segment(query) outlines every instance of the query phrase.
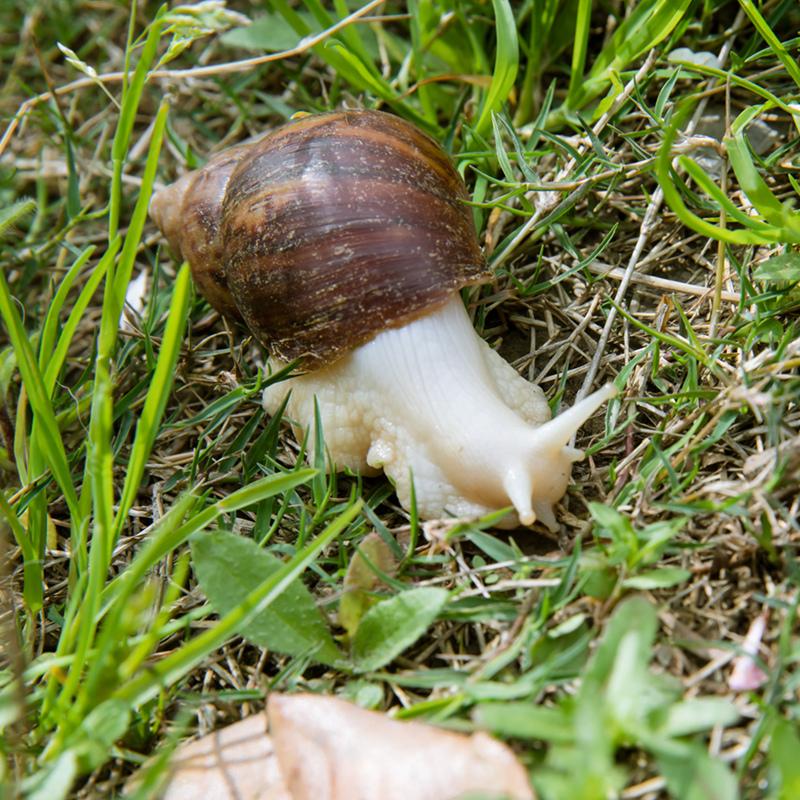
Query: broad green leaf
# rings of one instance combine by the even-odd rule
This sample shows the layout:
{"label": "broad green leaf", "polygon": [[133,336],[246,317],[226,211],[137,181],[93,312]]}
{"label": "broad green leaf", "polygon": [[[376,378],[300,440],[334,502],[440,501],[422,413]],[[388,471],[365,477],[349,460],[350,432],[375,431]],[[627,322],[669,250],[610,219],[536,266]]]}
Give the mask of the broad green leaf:
{"label": "broad green leaf", "polygon": [[660,520],[644,527],[639,533],[640,547],[638,564],[649,564],[654,563],[658,560],[668,544],[672,541],[685,525],[688,520],[684,517],[675,517],[677,518]]}
{"label": "broad green leaf", "polygon": [[21,787],[27,800],[62,800],[69,795],[73,782],[78,773],[78,763],[76,754],[69,750],[61,754],[54,762],[46,764],[41,770],[23,782]]}
{"label": "broad green leaf", "polygon": [[73,747],[77,754],[82,772],[88,772],[100,765],[107,759],[109,748],[126,733],[130,722],[131,710],[129,704],[116,699],[110,699],[99,704],[85,716],[74,734],[75,741]]}
{"label": "broad green leaf", "polygon": [[[649,669],[654,631],[633,627],[623,635],[619,641],[612,670],[605,685],[606,706],[609,713],[619,726],[620,730],[632,737],[646,724],[651,713],[667,708],[676,698],[679,692],[679,686],[671,677],[654,673]],[[582,693],[582,705],[585,709],[590,708],[594,700],[589,693]]]}
{"label": "broad green leaf", "polygon": [[662,772],[665,778],[672,797],[682,800],[736,800],[739,796],[737,781],[733,773],[722,761],[710,757],[704,749],[698,746],[687,746],[680,756],[662,756],[658,760]]}
{"label": "broad green leaf", "polygon": [[659,589],[668,588],[679,584],[685,581],[692,576],[690,572],[684,569],[675,567],[665,567],[653,570],[625,579],[622,584],[625,588],[641,590]]}
{"label": "broad green leaf", "polygon": [[800,797],[800,744],[800,737],[797,726],[784,719],[777,719],[772,735],[769,750],[770,765],[778,775],[780,780],[779,793],[774,796],[776,800],[793,800]]}
{"label": "broad green leaf", "polygon": [[276,571],[267,577],[234,608],[220,619],[217,624],[191,639],[182,647],[152,665],[116,691],[114,696],[134,704],[140,704],[158,695],[165,685],[170,685],[179,680],[236,632],[245,627],[281,596],[314,561],[324,549],[340,536],[362,511],[363,502],[359,500],[351,504],[305,547],[297,552]]}
{"label": "broad green leaf", "polygon": [[436,618],[447,601],[448,593],[445,589],[422,587],[403,592],[372,607],[362,618],[353,641],[352,657],[355,670],[359,672],[371,671],[384,666],[416,641]]}
{"label": "broad green leaf", "polygon": [[[221,36],[220,40],[226,45],[261,52],[273,52],[287,50],[296,46],[302,37],[295,30],[280,14],[273,13],[255,18],[250,25],[232,29]],[[300,14],[304,19],[307,15]]]}
{"label": "broad green leaf", "polygon": [[760,264],[754,272],[753,278],[769,282],[793,282],[800,281],[800,253],[794,252],[790,252],[771,257]]}
{"label": "broad green leaf", "polygon": [[253,50],[260,53],[271,53],[296,47],[301,38],[288,22],[279,14],[266,14],[253,20],[249,25],[239,28],[235,28],[220,36],[220,41],[232,47],[240,47],[246,50]]}
{"label": "broad green leaf", "polygon": [[611,507],[598,503],[590,503],[589,508],[592,516],[600,529],[606,531],[612,538],[614,562],[623,559],[629,562],[633,562],[638,554],[639,544],[636,533],[630,520]]}
{"label": "broad green leaf", "polygon": [[611,507],[600,503],[592,503],[589,506],[591,515],[598,524],[612,534],[613,537],[622,541],[628,541],[632,536],[635,540],[635,533],[632,525],[629,519]]}
{"label": "broad green leaf", "polygon": [[134,591],[138,583],[157,562],[184,542],[193,534],[207,527],[223,514],[241,509],[278,494],[286,493],[312,478],[316,471],[309,469],[300,469],[290,473],[269,475],[246,486],[221,499],[181,524],[182,519],[194,500],[191,494],[180,497],[154,527],[146,543],[138,552],[135,558],[126,570],[107,584],[103,594],[104,612],[120,603]]}
{"label": "broad green leaf", "polygon": [[671,737],[684,736],[709,729],[717,725],[726,726],[734,724],[740,717],[740,712],[732,703],[724,699],[711,697],[712,698],[697,698],[675,703],[669,708],[666,720],[659,732]]}
{"label": "broad green leaf", "polygon": [[636,645],[636,660],[645,664],[649,663],[651,652],[651,644],[655,636],[658,623],[655,608],[642,597],[632,597],[621,603],[608,623],[602,639],[592,658],[590,665],[584,674],[584,686],[593,685],[592,692],[608,679],[614,666],[618,651],[626,635],[632,631],[637,634]]}
{"label": "broad green leaf", "polygon": [[582,555],[579,564],[579,571],[581,579],[581,591],[591,597],[599,599],[607,599],[617,586],[618,579],[617,568],[610,565],[608,559],[600,553],[599,548]]}
{"label": "broad green leaf", "polygon": [[[201,587],[212,606],[221,615],[225,615],[245,600],[249,593],[284,566],[282,561],[258,546],[253,540],[222,530],[195,535],[191,543],[193,566]],[[312,654],[317,661],[330,664],[340,659],[341,655],[332,638],[327,624],[310,593],[300,581],[296,579],[266,608],[237,631],[253,643],[290,655]]]}

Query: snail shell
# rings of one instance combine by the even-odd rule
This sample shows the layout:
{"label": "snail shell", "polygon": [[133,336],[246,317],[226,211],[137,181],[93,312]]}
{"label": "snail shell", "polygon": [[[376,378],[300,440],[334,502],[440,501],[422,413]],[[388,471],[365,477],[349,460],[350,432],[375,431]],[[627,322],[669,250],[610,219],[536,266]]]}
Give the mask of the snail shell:
{"label": "snail shell", "polygon": [[485,260],[480,252],[464,183],[439,145],[416,127],[388,113],[363,110],[312,115],[290,123],[257,140],[219,154],[205,166],[155,195],[150,212],[174,248],[189,262],[198,287],[214,307],[227,316],[240,317],[272,355],[286,362],[302,357],[306,370],[330,363],[386,329],[399,326],[445,303],[456,289],[487,279]]}

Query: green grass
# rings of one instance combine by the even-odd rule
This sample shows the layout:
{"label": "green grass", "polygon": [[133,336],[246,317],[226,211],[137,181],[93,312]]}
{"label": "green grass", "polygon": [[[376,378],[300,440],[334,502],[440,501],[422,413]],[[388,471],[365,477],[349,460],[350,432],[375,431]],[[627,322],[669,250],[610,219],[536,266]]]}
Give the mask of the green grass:
{"label": "green grass", "polygon": [[[798,10],[793,2],[645,0],[629,7],[579,0],[388,3],[290,58],[232,69],[235,60],[291,48],[357,10],[344,2],[272,0],[248,27],[220,8],[96,7],[61,0],[52,4],[0,8],[0,116],[7,131],[0,160],[0,682],[0,794],[48,798],[111,795],[153,753],[164,755],[208,718],[220,725],[261,708],[266,690],[324,692],[460,730],[486,729],[511,742],[544,800],[614,798],[624,791],[649,797],[789,800],[798,794],[800,639],[797,634],[800,461],[800,286]],[[472,208],[495,279],[468,294],[478,330],[523,374],[541,383],[554,409],[571,404],[582,386],[614,379],[623,392],[577,439],[588,453],[560,510],[561,534],[495,530],[492,519],[434,529],[398,507],[385,480],[326,474],[321,454],[310,467],[281,419],[266,419],[258,399],[266,381],[252,340],[223,323],[193,290],[187,267],[173,261],[146,215],[150,194],[217,148],[278,124],[293,114],[344,105],[386,108],[422,126],[451,153],[472,194]],[[769,680],[751,692],[734,694],[726,683],[750,623],[767,610],[769,623],[758,658]],[[150,278],[145,307],[124,329],[119,324],[130,279],[144,269]],[[716,66],[673,52],[678,48],[726,55]],[[21,107],[25,100],[82,78],[85,83]],[[157,784],[165,758],[154,762],[148,779]],[[202,78],[177,73],[202,64]]]}

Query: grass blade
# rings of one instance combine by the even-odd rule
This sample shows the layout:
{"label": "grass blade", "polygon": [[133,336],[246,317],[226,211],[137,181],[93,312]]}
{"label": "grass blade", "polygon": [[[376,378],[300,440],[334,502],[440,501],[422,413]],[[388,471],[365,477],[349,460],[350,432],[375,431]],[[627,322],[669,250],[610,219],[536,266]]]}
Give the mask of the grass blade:
{"label": "grass blade", "polygon": [[722,190],[718,187],[695,161],[682,155],[679,159],[679,164],[701,189],[713,199],[720,207],[723,212],[731,218],[750,228],[769,234],[770,226],[758,219],[748,215],[733,203]]}
{"label": "grass blade", "polygon": [[[17,364],[38,424],[42,426],[43,434],[41,441],[43,455],[62,493],[74,519],[78,519],[80,515],[78,500],[72,480],[64,446],[49,396],[30,342],[22,324],[3,272],[0,270],[0,314],[5,322],[9,337],[17,359]],[[39,476],[30,476],[33,480]]]}
{"label": "grass blade", "polygon": [[672,174],[672,150],[678,131],[686,121],[693,103],[689,101],[682,104],[673,116],[672,123],[666,131],[656,159],[655,170],[656,176],[663,191],[665,200],[682,222],[692,229],[708,237],[734,244],[750,244],[761,245],[766,243],[783,241],[783,232],[774,228],[762,231],[723,228],[708,222],[689,210],[676,187]]}
{"label": "grass blade", "polygon": [[191,293],[190,273],[188,265],[184,263],[177,277],[173,292],[171,307],[156,365],[138,422],[114,525],[114,541],[118,539],[130,509],[134,501],[163,416],[172,386],[175,366],[179,355],[186,323]]}
{"label": "grass blade", "polygon": [[122,241],[118,236],[110,245],[97,265],[93,267],[91,274],[73,305],[52,352],[41,344],[40,349],[41,366],[44,370],[44,381],[48,393],[52,394],[57,379],[66,358],[68,350],[80,322],[95,292],[106,274],[118,251]]}
{"label": "grass blade", "polygon": [[21,199],[0,210],[0,237],[1,239],[7,230],[18,221],[32,213],[36,208],[36,201],[32,199]]}
{"label": "grass blade", "polygon": [[105,349],[108,353],[116,340],[119,319],[124,307],[125,298],[145,223],[147,219],[149,203],[155,178],[168,111],[167,101],[162,101],[155,119],[146,162],[142,177],[142,182],[128,228],[119,262],[113,276],[113,304],[109,310],[107,320],[105,308],[103,320],[108,326],[105,333],[106,339],[113,340],[105,342]]}
{"label": "grass blade", "polygon": [[[120,115],[112,145],[112,154],[113,172],[109,203],[109,242],[116,237],[118,229],[122,179],[122,171],[128,151],[131,136],[147,74],[156,56],[161,33],[162,23],[161,18],[167,9],[166,5],[159,10],[151,24],[132,79],[124,85]],[[132,43],[129,41],[126,51],[126,70]],[[130,39],[132,34],[135,15],[131,15]]]}
{"label": "grass blade", "polygon": [[584,73],[591,19],[592,4],[591,0],[578,0],[578,5],[575,25],[574,42],[569,84],[566,103],[569,108],[577,107],[577,103],[584,80]]}
{"label": "grass blade", "polygon": [[800,67],[795,59],[786,49],[751,0],[739,0],[739,4],[756,29],[782,64],[791,78],[800,88]]}
{"label": "grass blade", "polygon": [[792,242],[800,241],[800,215],[783,204],[773,193],[756,168],[753,162],[745,136],[746,123],[753,116],[745,111],[733,126],[733,136],[725,138],[725,142],[732,167],[743,190],[760,214],[775,228],[783,229],[782,238]]}
{"label": "grass blade", "polygon": [[59,315],[69,292],[83,267],[95,250],[95,246],[88,246],[76,259],[63,278],[50,304],[42,329],[39,346],[39,369],[45,371],[55,342]]}
{"label": "grass blade", "polygon": [[495,64],[491,84],[487,94],[475,129],[478,136],[486,135],[492,123],[492,113],[499,111],[507,99],[516,79],[519,62],[519,51],[516,24],[509,0],[492,0],[495,18],[496,46]]}

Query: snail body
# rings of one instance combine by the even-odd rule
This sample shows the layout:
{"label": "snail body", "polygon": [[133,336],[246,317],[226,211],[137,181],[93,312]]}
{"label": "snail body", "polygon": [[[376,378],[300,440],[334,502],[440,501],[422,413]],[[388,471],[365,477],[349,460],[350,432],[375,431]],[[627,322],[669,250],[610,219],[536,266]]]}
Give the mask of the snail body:
{"label": "snail body", "polygon": [[523,525],[539,520],[555,530],[553,507],[567,489],[572,463],[583,455],[566,444],[576,430],[615,390],[607,386],[552,421],[542,390],[522,378],[474,332],[457,290],[489,278],[477,239],[462,180],[438,144],[409,123],[379,111],[347,111],[305,117],[253,142],[227,150],[154,196],[150,212],[174,249],[188,261],[200,290],[220,313],[242,320],[269,352],[273,367],[298,359],[305,373],[266,388],[263,405],[273,414],[291,390],[286,412],[299,436],[314,426],[316,402],[330,459],[338,467],[370,474],[381,469],[392,479],[402,506],[410,507],[412,479],[419,514],[424,518],[479,515],[511,504]]}

